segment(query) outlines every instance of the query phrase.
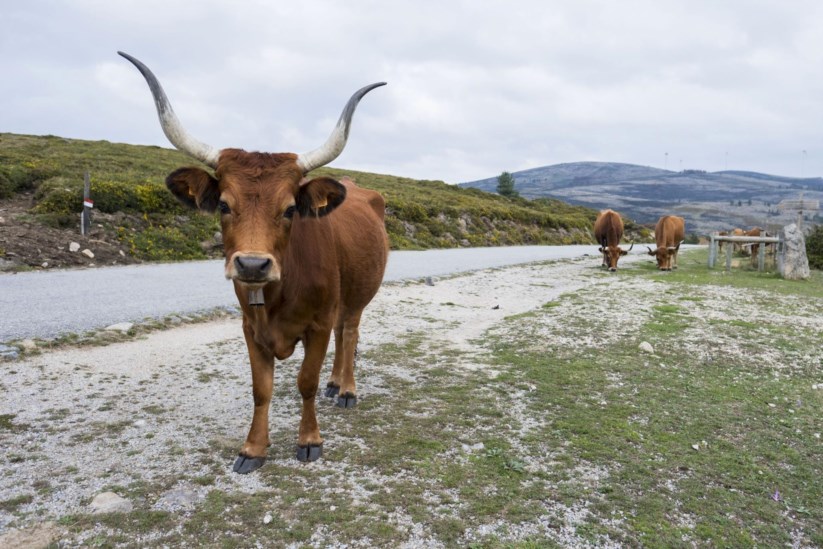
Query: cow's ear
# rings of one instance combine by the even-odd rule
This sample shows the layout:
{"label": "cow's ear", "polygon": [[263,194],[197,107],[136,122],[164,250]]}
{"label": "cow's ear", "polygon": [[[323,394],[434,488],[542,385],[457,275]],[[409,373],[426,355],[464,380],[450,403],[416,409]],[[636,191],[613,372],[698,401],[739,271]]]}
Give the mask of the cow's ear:
{"label": "cow's ear", "polygon": [[192,167],[177,169],[166,178],[166,184],[168,188],[180,202],[189,207],[211,213],[216,210],[220,195],[218,181],[203,169]]}
{"label": "cow's ear", "polygon": [[342,203],[346,197],[346,189],[340,182],[328,177],[320,177],[301,184],[296,199],[296,207],[298,212],[301,217],[306,217],[310,216],[321,217],[327,215]]}

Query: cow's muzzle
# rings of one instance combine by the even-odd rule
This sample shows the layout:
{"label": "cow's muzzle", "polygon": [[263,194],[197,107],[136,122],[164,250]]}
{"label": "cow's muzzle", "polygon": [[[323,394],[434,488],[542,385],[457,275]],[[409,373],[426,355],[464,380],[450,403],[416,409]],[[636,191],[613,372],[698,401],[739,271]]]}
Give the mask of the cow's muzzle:
{"label": "cow's muzzle", "polygon": [[226,277],[237,282],[254,285],[277,281],[280,277],[279,269],[273,256],[266,254],[251,254],[235,253],[226,266]]}

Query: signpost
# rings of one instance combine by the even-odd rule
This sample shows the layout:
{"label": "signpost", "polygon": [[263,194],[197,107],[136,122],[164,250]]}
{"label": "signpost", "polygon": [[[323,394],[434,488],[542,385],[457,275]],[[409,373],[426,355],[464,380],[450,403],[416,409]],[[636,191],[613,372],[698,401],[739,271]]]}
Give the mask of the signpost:
{"label": "signpost", "polygon": [[93,207],[93,202],[90,197],[90,177],[88,172],[86,171],[84,180],[83,209],[81,213],[81,235],[85,236],[89,235],[91,220],[91,210]]}

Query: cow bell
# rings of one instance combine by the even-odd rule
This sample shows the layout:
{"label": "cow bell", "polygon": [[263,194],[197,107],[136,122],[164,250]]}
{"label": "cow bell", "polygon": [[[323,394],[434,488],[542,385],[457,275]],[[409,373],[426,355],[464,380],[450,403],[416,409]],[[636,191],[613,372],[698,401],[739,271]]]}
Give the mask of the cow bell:
{"label": "cow bell", "polygon": [[250,306],[262,306],[265,304],[264,299],[263,288],[258,288],[260,289],[250,290],[248,296],[248,302]]}

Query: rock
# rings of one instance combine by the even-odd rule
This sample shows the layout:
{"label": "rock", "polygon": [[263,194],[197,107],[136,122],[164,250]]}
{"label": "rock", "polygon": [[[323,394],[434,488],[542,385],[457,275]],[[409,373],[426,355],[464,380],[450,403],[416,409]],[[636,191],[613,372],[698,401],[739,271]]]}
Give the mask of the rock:
{"label": "rock", "polygon": [[654,350],[652,346],[649,342],[644,341],[640,343],[639,348],[640,350],[649,354],[654,354]]}
{"label": "rock", "polygon": [[119,254],[121,257],[125,257],[126,255],[124,251],[123,250],[119,250]]}
{"label": "rock", "polygon": [[134,425],[137,427],[142,427],[146,425],[147,423],[144,419],[140,419],[136,421],[135,420]]}
{"label": "rock", "polygon": [[89,258],[94,258],[94,254],[91,250],[87,249],[83,249],[81,253],[85,256]]}
{"label": "rock", "polygon": [[4,225],[5,223],[5,218],[1,216],[0,217],[0,225]]}
{"label": "rock", "polygon": [[425,282],[426,285],[430,286],[434,286],[434,282],[432,278],[433,277],[426,277]]}
{"label": "rock", "polygon": [[69,251],[72,252],[78,252],[80,249],[80,244],[76,242],[70,242],[69,247]]}
{"label": "rock", "polygon": [[19,349],[15,347],[0,344],[0,358],[7,359],[16,360],[19,356]]}
{"label": "rock", "polygon": [[806,252],[805,239],[803,234],[797,224],[791,224],[781,229],[781,239],[783,242],[783,250],[778,259],[778,269],[782,277],[786,279],[793,280],[807,279],[811,276]]}
{"label": "rock", "polygon": [[41,267],[45,269],[46,268],[48,268],[49,264],[48,262],[43,262],[41,265]]}
{"label": "rock", "polygon": [[196,504],[203,500],[204,496],[198,493],[195,489],[190,486],[180,486],[164,493],[156,503],[155,508],[166,510],[190,510],[194,508]]}
{"label": "rock", "polygon": [[120,512],[125,513],[131,512],[133,507],[132,503],[113,492],[105,492],[95,496],[90,505],[93,514]]}
{"label": "rock", "polygon": [[263,523],[266,524],[268,524],[272,522],[273,518],[271,514],[267,512],[263,519]]}
{"label": "rock", "polygon": [[133,328],[134,324],[129,322],[124,322],[120,323],[114,324],[105,328],[106,331],[118,331],[122,333],[126,333]]}
{"label": "rock", "polygon": [[10,530],[0,536],[0,547],[17,548],[39,548],[50,547],[58,538],[60,534],[59,528],[52,522],[45,522],[25,529],[15,530]]}

